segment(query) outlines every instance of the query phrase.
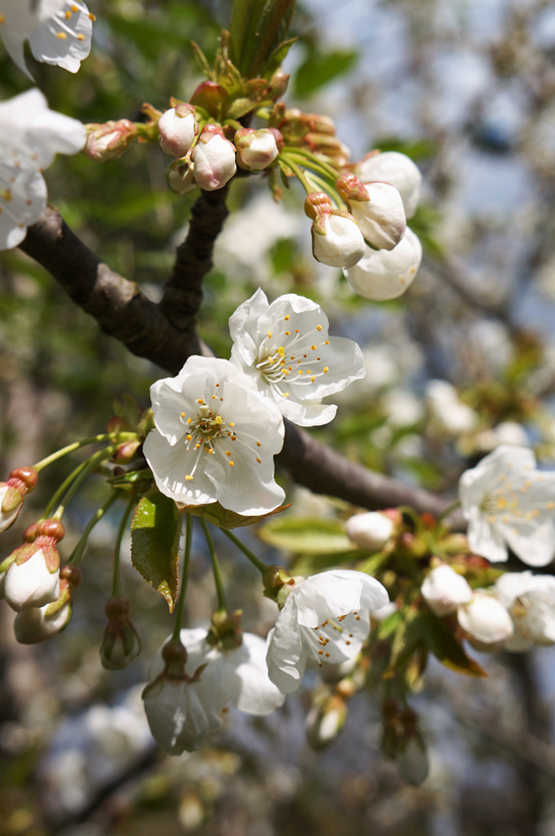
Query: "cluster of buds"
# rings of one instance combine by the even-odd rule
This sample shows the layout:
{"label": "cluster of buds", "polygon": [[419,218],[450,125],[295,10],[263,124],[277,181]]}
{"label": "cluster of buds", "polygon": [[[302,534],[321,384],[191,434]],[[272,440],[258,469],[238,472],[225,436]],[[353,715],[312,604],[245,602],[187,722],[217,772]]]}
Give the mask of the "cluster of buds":
{"label": "cluster of buds", "polygon": [[275,109],[274,122],[279,129],[287,146],[295,148],[305,148],[311,152],[323,155],[331,160],[338,169],[345,167],[348,163],[350,156],[350,151],[347,146],[338,139],[334,122],[329,116],[318,114],[307,114],[295,108],[286,110],[281,102]]}
{"label": "cluster of buds", "polygon": [[6,530],[11,527],[17,518],[22,506],[26,494],[32,491],[36,486],[38,479],[38,473],[33,467],[22,467],[11,471],[8,481],[0,483],[0,532]]}
{"label": "cluster of buds", "polygon": [[60,558],[56,545],[64,536],[64,527],[58,519],[53,518],[36,523],[25,532],[25,541],[0,565],[0,571],[5,572],[4,587],[4,597],[11,608],[18,612],[40,607],[57,601],[60,593]]}

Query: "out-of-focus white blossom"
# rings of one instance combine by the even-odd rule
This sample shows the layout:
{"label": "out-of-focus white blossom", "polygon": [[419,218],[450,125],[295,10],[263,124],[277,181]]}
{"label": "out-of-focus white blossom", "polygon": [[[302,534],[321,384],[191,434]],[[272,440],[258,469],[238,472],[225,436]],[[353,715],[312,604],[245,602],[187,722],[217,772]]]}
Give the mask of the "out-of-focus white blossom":
{"label": "out-of-focus white blossom", "polygon": [[332,404],[321,405],[322,399],[341,390],[365,374],[360,347],[353,341],[345,338],[329,336],[329,321],[320,306],[305,297],[289,294],[280,297],[270,304],[263,291],[259,288],[253,296],[238,308],[229,320],[230,331],[233,342],[231,361],[252,379],[258,391],[276,403],[283,415],[301,426],[322,425],[332,420],[338,408]]}
{"label": "out-of-focus white blossom", "polygon": [[456,388],[446,381],[440,380],[429,380],[426,389],[426,398],[430,411],[444,430],[448,433],[455,436],[463,433],[472,431],[477,425],[478,417],[474,411],[460,400]]}
{"label": "out-of-focus white blossom", "polygon": [[468,603],[472,600],[473,592],[467,581],[447,564],[443,564],[432,569],[421,587],[421,593],[429,606],[435,614],[441,617],[455,611],[459,605]]}
{"label": "out-of-focus white blossom", "polygon": [[472,645],[481,650],[492,650],[500,647],[512,636],[514,631],[512,619],[506,609],[492,593],[484,590],[475,590],[471,602],[461,605],[457,610],[457,616],[460,627],[464,630]]}
{"label": "out-of-focus white blossom", "polygon": [[460,479],[459,490],[463,514],[468,523],[468,541],[472,551],[494,562],[503,562],[508,559],[508,546],[527,564],[533,566],[543,566],[551,561],[555,552],[555,472],[538,472],[533,452],[529,449],[502,445],[483,459],[476,467],[465,472]]}
{"label": "out-of-focus white blossom", "polygon": [[352,542],[356,544],[359,548],[374,551],[378,551],[384,547],[390,539],[393,534],[395,525],[393,519],[388,515],[378,512],[365,512],[367,513],[356,514],[349,518],[345,524],[345,528],[347,535]]}
{"label": "out-of-focus white blossom", "polygon": [[509,612],[514,624],[514,635],[505,642],[506,649],[516,652],[528,650],[534,644],[544,646],[555,644],[555,577],[548,575],[534,575],[529,571],[504,574],[496,580],[494,590],[497,597]]}
{"label": "out-of-focus white blossom", "polygon": [[382,406],[388,417],[388,423],[393,427],[403,427],[410,426],[419,422],[424,417],[424,412],[421,401],[410,390],[402,388],[395,388],[386,393],[382,400]]}
{"label": "out-of-focus white blossom", "polygon": [[505,421],[490,429],[481,431],[476,437],[476,445],[480,450],[487,451],[493,450],[502,445],[523,446],[527,446],[529,442],[527,434],[523,427],[518,423],[514,421]]}
{"label": "out-of-focus white blossom", "polygon": [[404,235],[400,242],[391,250],[375,250],[366,246],[363,255],[356,264],[343,271],[349,284],[354,291],[365,298],[377,301],[383,301],[396,298],[404,293],[408,288],[417,274],[422,258],[422,247],[420,241],[413,231],[407,227]]}
{"label": "out-of-focus white blossom", "polygon": [[420,199],[420,190],[422,179],[419,169],[411,159],[404,154],[398,152],[390,151],[391,152],[372,153],[366,156],[355,168],[355,172],[360,181],[365,184],[374,181],[381,181],[391,184],[399,191],[403,201],[407,219],[414,215]]}

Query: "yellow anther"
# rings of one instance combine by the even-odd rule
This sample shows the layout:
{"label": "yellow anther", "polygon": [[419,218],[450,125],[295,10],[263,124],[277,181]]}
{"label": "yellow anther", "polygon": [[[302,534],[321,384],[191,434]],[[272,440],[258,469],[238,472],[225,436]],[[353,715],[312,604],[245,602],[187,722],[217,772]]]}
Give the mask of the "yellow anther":
{"label": "yellow anther", "polygon": [[232,435],[231,438],[232,441],[235,441],[237,437],[234,435]]}
{"label": "yellow anther", "polygon": [[0,14],[0,25],[4,24],[5,22],[5,16],[2,14]]}
{"label": "yellow anther", "polygon": [[230,461],[228,462],[229,466],[234,466],[234,462],[232,461]]}
{"label": "yellow anther", "polygon": [[183,412],[181,412],[180,415],[181,418],[185,418],[186,416],[187,415]]}
{"label": "yellow anther", "polygon": [[548,501],[547,504],[547,508],[551,510],[555,509],[555,502],[551,501]]}
{"label": "yellow anther", "polygon": [[65,12],[65,16],[68,21],[72,16],[72,12],[68,10]]}
{"label": "yellow anther", "polygon": [[317,346],[316,345],[312,345],[311,348],[312,350],[316,350]]}
{"label": "yellow anther", "polygon": [[188,424],[192,423],[192,418],[188,418],[187,421]]}
{"label": "yellow anther", "polygon": [[290,317],[290,315],[286,315],[284,318],[285,321],[289,321]]}
{"label": "yellow anther", "polygon": [[220,425],[224,422],[223,421],[220,415],[217,415],[215,419],[214,420],[216,424]]}
{"label": "yellow anther", "polygon": [[227,450],[226,449],[225,454],[226,456],[230,456],[231,455],[231,451]]}
{"label": "yellow anther", "polygon": [[311,382],[313,383],[315,382],[315,378],[314,374],[311,378]]}
{"label": "yellow anther", "polygon": [[327,345],[329,345],[329,340],[326,340],[324,344]]}
{"label": "yellow anther", "polygon": [[58,32],[56,36],[59,39],[63,40],[67,39],[67,37],[66,33],[62,32]]}
{"label": "yellow anther", "polygon": [[320,325],[316,326],[316,330],[319,331],[323,330],[322,329],[322,327],[323,326]]}
{"label": "yellow anther", "polygon": [[213,395],[212,398],[213,399],[215,399],[216,401],[217,397],[218,396]]}
{"label": "yellow anther", "polygon": [[234,422],[229,422],[229,426],[233,427],[235,426]]}
{"label": "yellow anther", "polygon": [[290,393],[288,392],[284,393],[282,393],[282,396],[285,398],[289,397]]}
{"label": "yellow anther", "polygon": [[192,435],[188,434],[187,433],[186,439],[187,441],[191,441],[192,439]]}
{"label": "yellow anther", "polygon": [[258,457],[256,457],[256,461],[259,463],[261,463],[262,460]]}
{"label": "yellow anther", "polygon": [[273,336],[273,335],[271,331],[267,331],[267,335],[270,340]]}
{"label": "yellow anther", "polygon": [[88,17],[92,22],[96,21],[96,16],[94,14],[90,13],[89,13]]}
{"label": "yellow anther", "polygon": [[327,367],[324,367],[323,372],[325,374],[329,371],[329,367],[325,366]]}
{"label": "yellow anther", "polygon": [[262,444],[258,441],[256,441],[257,447],[260,447],[261,445]]}
{"label": "yellow anther", "polygon": [[[284,353],[284,347],[282,346],[278,348],[278,353],[283,359]],[[290,332],[285,332],[288,333]]]}
{"label": "yellow anther", "polygon": [[299,334],[297,333],[300,333],[300,331],[301,330],[297,329],[296,328],[295,333]]}
{"label": "yellow anther", "polygon": [[191,481],[193,480],[193,476],[191,475],[186,475],[185,477],[186,481]]}
{"label": "yellow anther", "polygon": [[285,335],[288,336],[289,336],[291,332],[289,331],[285,331]]}
{"label": "yellow anther", "polygon": [[202,405],[204,405],[204,401],[201,397],[201,399],[198,399],[197,402]]}
{"label": "yellow anther", "polygon": [[76,13],[78,11],[78,7],[76,5],[72,5],[72,12]]}

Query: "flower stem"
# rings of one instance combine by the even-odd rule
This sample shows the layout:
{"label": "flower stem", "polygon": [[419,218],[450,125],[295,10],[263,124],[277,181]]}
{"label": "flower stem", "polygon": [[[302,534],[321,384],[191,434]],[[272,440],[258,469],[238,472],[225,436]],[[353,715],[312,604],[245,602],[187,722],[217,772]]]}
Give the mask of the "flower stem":
{"label": "flower stem", "polygon": [[40,519],[47,519],[55,506],[56,507],[72,483],[88,465],[89,460],[85,460],[73,470],[59,487],[54,494],[45,509]]}
{"label": "flower stem", "polygon": [[70,487],[64,495],[53,516],[54,518],[61,519],[67,506],[79,488],[86,478],[94,468],[104,460],[109,458],[117,448],[117,444],[103,449],[99,451],[89,458],[76,477]]}
{"label": "flower stem", "polygon": [[[302,169],[288,158],[285,158],[283,161],[285,164],[294,174],[299,180],[305,190],[307,194],[311,194],[313,190],[306,176]],[[281,159],[281,154],[278,158],[279,162]]]}
{"label": "flower stem", "polygon": [[34,469],[38,471],[62,457],[82,447],[87,445],[104,441],[126,441],[138,437],[138,433],[134,432],[114,432],[101,434],[83,439],[58,450],[34,465]]}
{"label": "flower stem", "polygon": [[114,550],[113,577],[112,592],[112,597],[121,597],[120,576],[120,559],[121,545],[129,517],[136,500],[132,497],[129,501],[127,506],[121,518],[116,539]]}
{"label": "flower stem", "polygon": [[180,633],[183,621],[184,612],[185,596],[187,586],[191,547],[192,535],[192,518],[190,514],[184,514],[183,524],[185,529],[184,558],[181,583],[176,611],[176,617],[174,629],[172,637],[172,641],[180,642]]}
{"label": "flower stem", "polygon": [[461,503],[457,500],[447,507],[439,517],[438,520],[438,524],[442,523],[446,519],[456,510],[461,507]]}
{"label": "flower stem", "polygon": [[328,177],[334,184],[338,178],[340,173],[329,164],[312,153],[304,149],[296,148],[284,148],[281,153],[285,154],[285,158],[294,157],[295,161],[309,168],[320,171]]}
{"label": "flower stem", "polygon": [[233,542],[263,575],[267,572],[268,566],[262,561],[241,541],[229,530],[225,529],[222,529],[224,534]]}
{"label": "flower stem", "polygon": [[226,605],[224,587],[220,566],[216,554],[211,534],[208,525],[203,517],[200,517],[201,525],[208,545],[213,571],[218,600],[218,610],[226,612]]}
{"label": "flower stem", "polygon": [[67,561],[68,564],[77,565],[80,563],[87,544],[90,533],[94,527],[102,518],[111,506],[120,495],[118,491],[112,491],[110,495],[102,506],[92,516],[84,530],[78,542]]}

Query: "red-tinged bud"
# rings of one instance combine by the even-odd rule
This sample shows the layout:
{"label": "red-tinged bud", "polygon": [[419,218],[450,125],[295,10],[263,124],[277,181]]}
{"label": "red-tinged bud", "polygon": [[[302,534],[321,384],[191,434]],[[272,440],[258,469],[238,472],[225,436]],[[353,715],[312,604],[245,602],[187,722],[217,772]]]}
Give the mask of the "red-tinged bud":
{"label": "red-tinged bud", "polygon": [[320,262],[330,266],[342,268],[353,267],[363,256],[366,249],[366,244],[354,218],[346,212],[333,209],[329,196],[324,192],[308,194],[305,203],[305,212],[313,221],[311,232],[312,236],[312,247],[314,258]]}
{"label": "red-tinged bud", "polygon": [[229,97],[225,88],[215,82],[209,81],[203,81],[196,89],[191,98],[191,103],[206,110],[212,116],[217,117],[220,110]]}
{"label": "red-tinged bud", "polygon": [[271,78],[269,83],[271,90],[271,94],[274,99],[277,99],[284,95],[287,89],[290,78],[290,75],[283,72],[280,67]]}
{"label": "red-tinged bud", "polygon": [[92,123],[85,126],[87,133],[87,140],[84,150],[88,157],[99,162],[111,161],[120,157],[129,147],[137,137],[138,131],[137,127],[128,119],[122,119],[117,121],[110,121],[104,124]]}
{"label": "red-tinged bud", "polygon": [[26,494],[34,489],[38,480],[38,472],[32,467],[23,467],[12,470],[7,482],[0,482],[0,532],[8,529],[15,521],[21,509]]}
{"label": "red-tinged bud", "polygon": [[108,618],[108,624],[105,630],[100,652],[101,660],[103,667],[109,670],[121,670],[127,668],[139,654],[141,650],[141,643],[137,632],[129,616],[130,606],[128,600],[118,597],[111,597],[107,603],[105,611]]}
{"label": "red-tinged bud", "polygon": [[17,612],[43,606],[57,600],[59,593],[59,568],[60,560],[56,544],[64,535],[64,527],[58,519],[48,519],[35,524],[27,530],[26,536],[35,538],[16,550],[15,559],[7,571],[4,588],[4,592],[7,603]]}
{"label": "red-tinged bud", "polygon": [[36,644],[50,639],[65,629],[69,623],[72,613],[72,594],[75,588],[81,583],[82,574],[79,568],[68,564],[60,571],[60,580],[59,595],[57,600],[39,608],[31,608],[17,614],[14,623],[14,631],[17,642],[24,644]]}
{"label": "red-tinged bud", "polygon": [[189,154],[183,159],[175,159],[166,169],[166,179],[172,191],[182,195],[193,191],[197,186],[194,175],[194,166],[190,159]]}
{"label": "red-tinged bud", "polygon": [[236,171],[235,146],[225,138],[222,128],[212,122],[203,127],[196,146],[193,151],[194,175],[196,182],[202,189],[210,191],[222,188],[234,175]]}
{"label": "red-tinged bud", "polygon": [[36,525],[36,536],[52,539],[55,542],[59,542],[65,536],[65,529],[61,521],[55,518],[51,518],[38,522]]}
{"label": "red-tinged bud", "polygon": [[119,464],[126,464],[133,460],[139,448],[141,447],[142,441],[138,440],[132,440],[123,443],[119,446],[113,458],[113,461]]}
{"label": "red-tinged bud", "polygon": [[370,199],[366,189],[354,174],[347,172],[340,176],[336,182],[336,188],[340,195],[347,203],[353,200],[361,202],[368,201]]}
{"label": "red-tinged bud", "polygon": [[199,126],[196,120],[194,106],[186,103],[178,103],[163,114],[157,123],[160,134],[160,147],[166,153],[178,158],[184,157],[192,146],[195,139],[199,132]]}
{"label": "red-tinged bud", "polygon": [[263,170],[274,162],[283,146],[283,138],[280,132],[275,128],[255,130],[247,128],[242,128],[235,133],[234,142],[237,149],[237,156],[240,167],[246,170],[257,171]]}

